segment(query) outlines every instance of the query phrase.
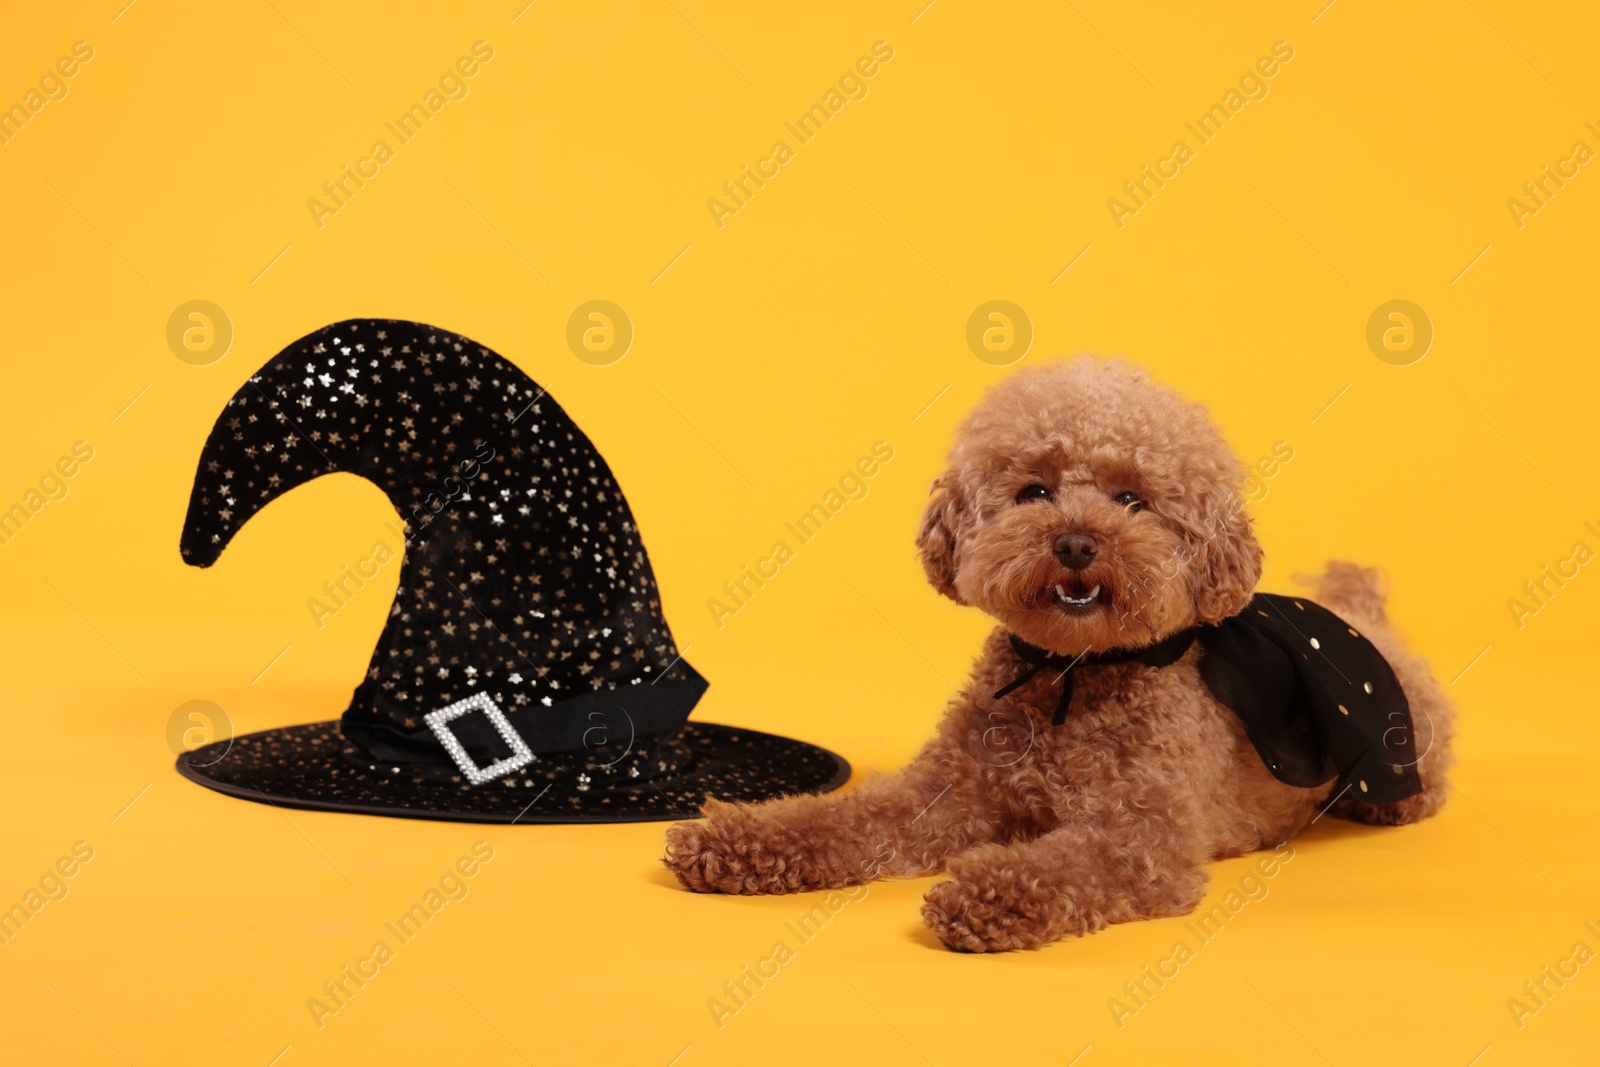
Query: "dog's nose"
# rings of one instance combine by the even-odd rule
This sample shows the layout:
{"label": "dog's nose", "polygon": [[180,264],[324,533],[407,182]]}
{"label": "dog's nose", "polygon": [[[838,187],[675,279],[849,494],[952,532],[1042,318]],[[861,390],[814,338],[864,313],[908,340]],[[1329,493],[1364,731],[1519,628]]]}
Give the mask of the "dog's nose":
{"label": "dog's nose", "polygon": [[1067,532],[1057,536],[1053,543],[1054,552],[1061,563],[1070,570],[1079,571],[1087,568],[1093,561],[1097,552],[1098,546],[1094,538],[1086,534]]}

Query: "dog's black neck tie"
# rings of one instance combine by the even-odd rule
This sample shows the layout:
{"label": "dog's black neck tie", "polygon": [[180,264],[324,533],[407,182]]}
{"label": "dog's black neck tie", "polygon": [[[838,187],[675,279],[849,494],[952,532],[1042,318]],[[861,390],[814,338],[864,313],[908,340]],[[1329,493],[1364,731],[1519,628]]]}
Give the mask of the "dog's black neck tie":
{"label": "dog's black neck tie", "polygon": [[1237,715],[1253,745],[1274,777],[1290,785],[1309,789],[1339,776],[1354,799],[1368,804],[1389,803],[1422,792],[1409,703],[1390,665],[1374,645],[1336,614],[1307,599],[1257,593],[1242,612],[1215,624],[1184,629],[1151,646],[1066,656],[1038,648],[1011,634],[1012,649],[1031,666],[993,696],[998,699],[1009,695],[1047,668],[1061,672],[1063,688],[1051,723],[1064,724],[1074,695],[1074,673],[1080,667],[1135,662],[1158,668],[1177,662],[1198,637],[1203,650],[1199,671],[1213,697]]}
{"label": "dog's black neck tie", "polygon": [[1062,692],[1052,719],[1052,725],[1063,725],[1068,714],[1074,693],[1074,672],[1076,668],[1134,662],[1154,667],[1163,667],[1175,662],[1187,651],[1199,631],[1197,626],[1176,633],[1153,645],[1135,649],[1112,649],[1100,652],[1085,652],[1075,656],[1056,654],[1028,643],[1013,633],[1009,637],[1015,654],[1031,665],[1026,671],[994,695],[997,699],[1007,696],[1048,668],[1061,673]]}

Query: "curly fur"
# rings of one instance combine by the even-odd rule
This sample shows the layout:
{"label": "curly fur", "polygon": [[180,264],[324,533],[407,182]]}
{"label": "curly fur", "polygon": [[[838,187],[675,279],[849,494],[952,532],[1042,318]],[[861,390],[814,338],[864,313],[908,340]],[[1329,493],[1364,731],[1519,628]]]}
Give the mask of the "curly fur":
{"label": "curly fur", "polygon": [[[970,952],[1029,948],[1124,921],[1185,914],[1203,898],[1207,861],[1281,844],[1309,824],[1335,787],[1292,788],[1271,777],[1232,712],[1214,700],[1200,678],[1198,644],[1174,665],[1157,669],[1135,663],[1078,668],[1073,712],[1062,727],[1049,724],[1061,683],[1046,671],[1002,700],[991,696],[1025,670],[1005,634],[1063,654],[1147,645],[1187,626],[1226,618],[1244,608],[1260,576],[1262,555],[1238,494],[1243,470],[1204,410],[1121,363],[1081,358],[1022,371],[995,388],[961,426],[945,472],[937,478],[917,538],[922,564],[935,590],[998,619],[970,678],[930,740],[907,767],[844,794],[792,797],[757,805],[707,802],[704,821],[678,823],[668,830],[665,863],[690,890],[753,894],[808,891],[944,871],[952,876],[929,889],[921,914],[945,945]],[[1453,711],[1423,661],[1408,654],[1383,618],[1384,596],[1377,572],[1333,562],[1314,583],[1318,600],[1367,635],[1391,663],[1411,703],[1424,792],[1394,805],[1370,805],[1338,796],[1329,813],[1372,824],[1403,824],[1433,814],[1445,801]],[[1102,586],[1101,604],[1086,611],[1066,611],[1052,597],[1054,585],[1072,576],[1055,557],[1053,540],[1064,532],[1092,535],[1099,549],[1081,580]],[[1050,491],[1046,500],[1018,502],[1019,491],[1037,483]],[[1124,491],[1138,495],[1142,508],[1116,502]]]}

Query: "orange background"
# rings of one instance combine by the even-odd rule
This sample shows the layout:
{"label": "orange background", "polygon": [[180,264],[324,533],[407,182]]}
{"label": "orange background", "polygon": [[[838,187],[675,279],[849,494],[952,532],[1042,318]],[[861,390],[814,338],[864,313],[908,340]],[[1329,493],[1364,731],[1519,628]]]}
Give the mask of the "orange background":
{"label": "orange background", "polygon": [[[1600,181],[1588,163],[1521,226],[1506,203],[1600,124],[1595,12],[1579,5],[1254,3],[1218,11],[1119,5],[832,4],[784,13],[694,0],[629,4],[193,5],[114,1],[17,10],[0,42],[0,104],[19,102],[78,40],[94,54],[0,151],[6,223],[0,510],[20,502],[79,440],[94,454],[0,551],[7,745],[0,752],[0,907],[19,900],[80,840],[94,855],[0,952],[0,1023],[16,1058],[91,1063],[535,1062],[680,1064],[807,1063],[1553,1063],[1592,1053],[1600,1017],[1600,971],[1586,966],[1518,1028],[1506,1002],[1600,927],[1593,663],[1600,578],[1589,563],[1519,626],[1507,603],[1581,541],[1600,550],[1593,303]],[[1267,589],[1334,556],[1385,566],[1396,620],[1461,706],[1459,792],[1437,820],[1389,832],[1323,820],[1224,931],[1119,1029],[1106,1003],[1185,935],[1181,920],[1130,925],[1033,953],[974,959],[940,951],[916,914],[927,881],[882,884],[849,903],[720,1029],[706,1004],[818,900],[703,898],[680,892],[659,865],[661,825],[478,827],[275,810],[209,793],[175,776],[167,727],[185,701],[214,701],[239,732],[338,715],[380,630],[397,567],[317,629],[305,601],[382,537],[393,514],[375,487],[327,478],[272,505],[207,572],[184,567],[176,549],[195,459],[220,407],[254,369],[304,332],[352,315],[413,318],[465,333],[524,367],[601,444],[642,525],[678,641],[713,685],[697,716],[802,737],[841,751],[861,773],[898,766],[928,734],[988,625],[925,587],[910,541],[955,422],[1005,370],[968,350],[968,316],[995,298],[1020,306],[1034,331],[1027,363],[1076,352],[1121,353],[1208,404],[1245,461],[1293,448],[1252,507],[1268,557]],[[428,927],[319,1030],[305,1004],[481,839],[495,855]],[[895,456],[748,606],[718,627],[706,604],[881,439]],[[479,40],[494,57],[320,229],[306,205]],[[881,40],[894,57],[720,229],[706,204]],[[1294,57],[1120,229],[1106,205],[1281,40]],[[636,333],[624,359],[596,367],[567,348],[568,316],[592,298],[622,306]],[[1396,367],[1367,347],[1368,317],[1394,298],[1423,308],[1436,334],[1424,358]],[[226,356],[195,367],[167,347],[168,316],[194,298],[217,303],[234,328]],[[1254,868],[1244,859],[1216,864],[1209,909]]]}

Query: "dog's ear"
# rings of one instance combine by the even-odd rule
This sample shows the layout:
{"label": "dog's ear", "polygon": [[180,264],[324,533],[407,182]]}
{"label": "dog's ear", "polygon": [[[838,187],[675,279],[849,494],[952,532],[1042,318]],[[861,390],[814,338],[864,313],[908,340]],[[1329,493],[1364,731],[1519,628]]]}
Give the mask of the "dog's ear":
{"label": "dog's ear", "polygon": [[936,478],[931,487],[932,495],[926,507],[916,542],[922,564],[929,581],[938,592],[961,604],[966,604],[955,589],[956,567],[956,532],[961,501],[955,478],[948,472]]}
{"label": "dog's ear", "polygon": [[1232,486],[1224,486],[1208,495],[1197,556],[1195,604],[1198,624],[1214,623],[1237,614],[1247,606],[1261,577],[1263,552],[1253,533],[1250,519],[1244,509],[1244,499]]}

